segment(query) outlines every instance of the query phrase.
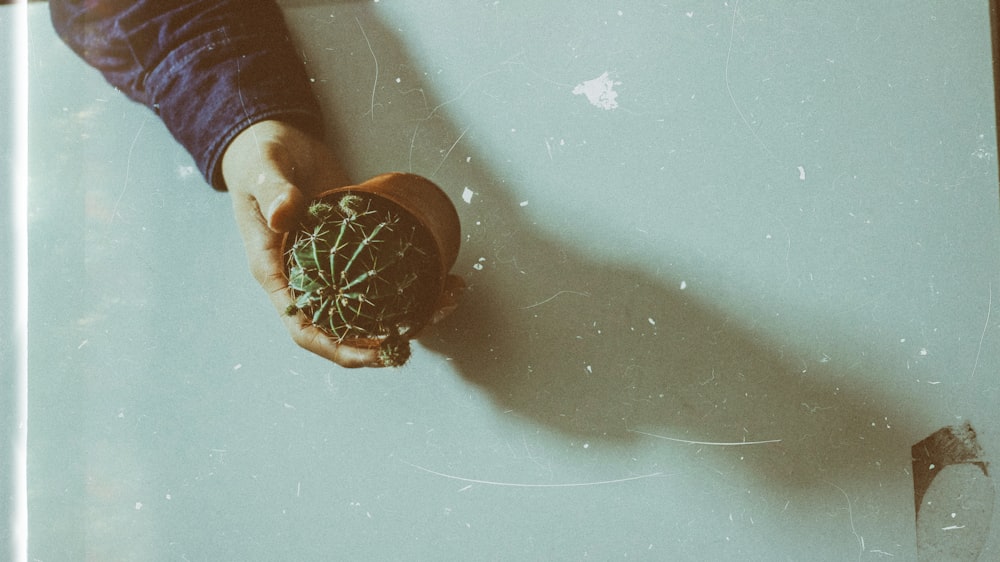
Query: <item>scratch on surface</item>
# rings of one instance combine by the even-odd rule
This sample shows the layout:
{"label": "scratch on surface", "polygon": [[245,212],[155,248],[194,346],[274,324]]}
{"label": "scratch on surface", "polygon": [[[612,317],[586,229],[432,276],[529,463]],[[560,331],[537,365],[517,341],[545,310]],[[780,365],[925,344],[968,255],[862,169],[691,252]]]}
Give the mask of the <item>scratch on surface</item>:
{"label": "scratch on surface", "polygon": [[421,121],[428,121],[436,114],[439,109],[460,99],[469,91],[474,84],[488,76],[501,72],[498,68],[497,70],[488,71],[472,79],[459,94],[452,98],[439,104],[432,109],[426,117],[419,120]]}
{"label": "scratch on surface", "polygon": [[773,154],[767,146],[757,134],[733,95],[729,75],[730,64],[734,41],[735,33],[735,27],[739,6],[739,0],[737,0],[734,5],[730,34],[730,40],[725,63],[724,75],[727,92],[734,107],[747,128],[754,139],[763,150],[772,160],[776,160]]}
{"label": "scratch on surface", "polygon": [[858,541],[860,550],[858,556],[860,561],[865,551],[865,550],[863,537],[857,532],[853,519],[853,512],[850,499],[846,492],[840,487],[827,481],[827,483],[831,486],[835,488],[841,492],[847,501],[849,520],[852,532]]}
{"label": "scratch on surface", "polygon": [[[492,481],[462,477],[439,472],[411,463],[404,461],[400,461],[402,463],[424,472],[445,478],[473,484],[479,484],[503,487],[532,488],[565,488],[594,486],[618,484],[633,481],[650,478],[664,476],[664,473],[658,472],[617,479],[598,481],[563,483],[523,483]],[[469,488],[467,487],[460,490],[461,492]]]}
{"label": "scratch on surface", "polygon": [[375,75],[372,89],[371,100],[371,105],[370,112],[372,121],[374,121],[374,117],[375,99],[379,73],[379,65],[378,60],[373,49],[370,41],[359,19],[355,17],[357,23],[371,55],[373,57],[375,68]]}
{"label": "scratch on surface", "polygon": [[121,191],[116,201],[110,217],[108,223],[110,226],[118,212],[119,206],[127,189],[130,172],[132,156],[139,137],[149,117],[147,113],[141,123],[133,139],[128,152],[125,170],[125,175]]}
{"label": "scratch on surface", "polygon": [[413,174],[413,153],[416,137],[419,130],[419,122],[415,128],[412,136],[410,145],[409,150],[408,164],[409,168],[408,171]]}
{"label": "scratch on surface", "polygon": [[[240,57],[236,57],[235,61],[237,73],[237,92],[247,123],[247,127],[251,132],[257,149],[259,162],[263,168],[264,157],[259,137],[258,137],[256,128],[252,126],[252,120],[249,112],[242,92],[241,79],[241,72]],[[265,175],[262,170],[258,176],[257,181],[259,185],[265,181]],[[224,29],[227,40],[229,39],[228,34]]]}
{"label": "scratch on surface", "polygon": [[643,435],[650,437],[681,443],[697,445],[714,446],[737,446],[756,445],[781,442],[781,439],[762,440],[754,441],[730,442],[716,442],[698,441],[679,439],[631,429],[627,429],[628,432]]}
{"label": "scratch on surface", "polygon": [[591,295],[589,293],[566,290],[562,290],[548,298],[544,300],[528,306],[522,307],[522,310],[530,309],[547,303],[551,301],[557,297],[563,294],[572,294],[585,297],[590,297]]}
{"label": "scratch on surface", "polygon": [[977,352],[974,364],[970,378],[974,378],[977,370],[986,333],[988,331],[991,313],[992,303],[992,284],[991,281],[988,285],[988,302],[986,319],[979,343]]}
{"label": "scratch on surface", "polygon": [[[431,175],[430,178],[433,179],[437,173],[441,168],[451,153],[458,144],[462,139],[471,126],[471,125],[465,128],[454,142],[449,148],[444,155],[441,161],[437,167]],[[415,131],[414,135],[417,133]]]}

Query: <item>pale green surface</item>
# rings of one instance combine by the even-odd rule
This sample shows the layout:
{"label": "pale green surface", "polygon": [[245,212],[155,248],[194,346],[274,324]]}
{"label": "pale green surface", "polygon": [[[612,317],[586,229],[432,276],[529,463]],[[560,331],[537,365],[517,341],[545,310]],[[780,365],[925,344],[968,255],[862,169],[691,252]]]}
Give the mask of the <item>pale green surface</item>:
{"label": "pale green surface", "polygon": [[[294,2],[289,15],[337,141],[356,180],[394,169],[429,175],[454,197],[466,236],[456,270],[470,284],[461,310],[431,334],[401,371],[345,371],[296,349],[248,272],[226,195],[212,193],[156,118],[116,93],[54,38],[42,6],[33,7],[31,254],[31,557],[39,560],[606,559],[913,559],[915,546],[909,446],[944,425],[970,418],[988,455],[1000,450],[1000,346],[1000,228],[986,3],[790,4],[712,5],[630,7],[604,2],[570,10],[524,2]],[[616,83],[618,109],[603,110],[572,90],[607,71]],[[782,441],[744,446],[690,445],[648,435],[704,442]],[[984,560],[1000,552],[996,524]]]}

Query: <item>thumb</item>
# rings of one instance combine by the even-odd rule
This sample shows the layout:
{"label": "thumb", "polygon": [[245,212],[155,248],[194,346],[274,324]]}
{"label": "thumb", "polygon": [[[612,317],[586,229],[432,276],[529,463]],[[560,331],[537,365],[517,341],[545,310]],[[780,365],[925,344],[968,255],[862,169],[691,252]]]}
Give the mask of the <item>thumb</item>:
{"label": "thumb", "polygon": [[268,226],[272,231],[280,233],[292,230],[296,225],[299,218],[304,211],[308,201],[303,192],[288,181],[280,180],[273,182],[267,182],[259,187],[256,197],[260,210]]}

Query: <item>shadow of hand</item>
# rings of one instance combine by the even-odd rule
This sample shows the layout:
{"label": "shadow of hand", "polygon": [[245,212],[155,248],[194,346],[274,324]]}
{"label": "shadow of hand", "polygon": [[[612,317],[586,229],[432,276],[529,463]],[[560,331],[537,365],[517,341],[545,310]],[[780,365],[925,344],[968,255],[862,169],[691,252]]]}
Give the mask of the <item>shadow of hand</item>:
{"label": "shadow of hand", "polygon": [[[373,125],[351,131],[399,156],[396,161],[374,160],[362,151],[349,156],[354,168],[381,171],[393,166],[426,175],[453,195],[463,186],[475,186],[475,204],[458,206],[465,235],[459,265],[484,258],[483,269],[465,275],[467,287],[457,311],[422,336],[421,344],[450,358],[463,377],[487,391],[500,410],[569,435],[626,444],[647,443],[668,460],[680,455],[707,456],[712,471],[743,465],[751,475],[782,485],[811,485],[843,476],[878,478],[881,470],[905,470],[909,463],[909,445],[918,439],[907,431],[916,415],[899,400],[873,384],[879,373],[856,373],[836,362],[812,363],[806,373],[791,343],[767,340],[703,300],[712,297],[669,287],[648,272],[621,263],[602,263],[584,255],[585,250],[551,239],[525,221],[514,198],[513,179],[486,155],[471,150],[476,134],[456,124],[442,100],[427,87],[379,90],[380,116]],[[355,22],[345,15],[346,27],[361,23],[384,57],[398,61],[402,84],[422,84],[421,66],[405,50],[392,31],[372,17]],[[340,85],[366,81],[368,69],[350,59],[321,59]],[[350,115],[369,115],[368,99],[336,107],[345,120],[332,129],[349,131]],[[346,135],[332,143],[347,150],[355,144]],[[877,361],[867,357],[864,368],[878,371]],[[331,99],[354,99],[334,92]],[[533,189],[551,189],[555,186],[535,185]]]}
{"label": "shadow of hand", "polygon": [[[459,310],[423,340],[425,345],[453,359],[463,376],[489,392],[499,408],[581,438],[626,441],[661,439],[665,454],[724,455],[748,464],[755,475],[787,485],[811,485],[850,470],[853,478],[892,459],[907,459],[912,437],[902,432],[907,415],[875,389],[865,388],[862,396],[849,390],[861,380],[821,362],[804,373],[801,361],[776,350],[778,346],[696,300],[692,292],[669,288],[648,273],[625,266],[597,263],[532,232],[531,226],[513,223],[502,243],[504,257],[468,278],[468,289]],[[512,206],[498,204],[494,211]]]}

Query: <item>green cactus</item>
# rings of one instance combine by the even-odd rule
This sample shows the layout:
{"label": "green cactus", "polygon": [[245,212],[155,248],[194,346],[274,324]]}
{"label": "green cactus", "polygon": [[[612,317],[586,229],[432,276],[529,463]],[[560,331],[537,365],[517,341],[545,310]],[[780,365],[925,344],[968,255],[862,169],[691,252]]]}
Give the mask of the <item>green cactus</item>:
{"label": "green cactus", "polygon": [[431,315],[436,304],[435,290],[440,288],[440,273],[433,270],[435,247],[428,233],[406,212],[386,200],[364,193],[339,193],[313,203],[288,246],[286,254],[286,266],[294,303],[286,312],[291,315],[301,312],[336,341],[349,344],[378,345],[380,361],[387,366],[399,366],[406,362],[410,354],[409,340]]}

